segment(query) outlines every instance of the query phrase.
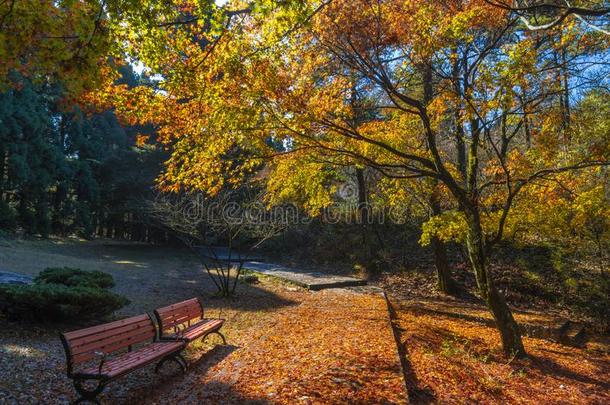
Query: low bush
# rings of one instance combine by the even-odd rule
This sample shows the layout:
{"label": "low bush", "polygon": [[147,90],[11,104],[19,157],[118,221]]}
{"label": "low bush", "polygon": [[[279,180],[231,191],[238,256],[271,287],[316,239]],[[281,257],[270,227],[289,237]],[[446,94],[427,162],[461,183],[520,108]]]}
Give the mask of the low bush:
{"label": "low bush", "polygon": [[36,284],[61,284],[67,286],[79,286],[105,289],[114,287],[114,281],[112,275],[98,271],[85,271],[75,268],[64,267],[62,268],[48,268],[39,273],[39,274],[35,279]]}
{"label": "low bush", "polygon": [[125,297],[113,293],[108,289],[115,284],[111,275],[100,272],[87,272],[79,269],[65,268],[49,268],[40,273],[33,285],[12,285],[0,286],[0,310],[10,319],[18,320],[59,321],[88,319],[104,317],[130,303]]}
{"label": "low bush", "polygon": [[68,320],[94,318],[103,317],[121,308],[129,303],[127,299],[104,289],[78,286],[70,287],[59,284],[36,284],[32,285],[15,285],[0,287],[0,309],[11,319],[19,320],[24,319],[30,319],[43,321],[50,320]]}

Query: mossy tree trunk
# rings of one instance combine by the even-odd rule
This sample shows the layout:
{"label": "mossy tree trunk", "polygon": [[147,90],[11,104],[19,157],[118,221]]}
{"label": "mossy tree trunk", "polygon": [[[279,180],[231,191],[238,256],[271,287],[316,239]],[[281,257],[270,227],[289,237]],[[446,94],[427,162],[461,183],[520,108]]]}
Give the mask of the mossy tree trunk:
{"label": "mossy tree trunk", "polygon": [[436,237],[432,237],[431,244],[433,251],[434,259],[437,276],[437,287],[443,294],[454,295],[457,289],[454,281],[451,276],[450,266],[448,262],[445,244]]}
{"label": "mossy tree trunk", "polygon": [[475,274],[476,280],[480,295],[485,301],[494,318],[501,337],[504,352],[509,356],[523,357],[526,355],[519,328],[504,297],[494,284],[488,270],[482,229],[480,222],[480,218],[477,210],[474,209],[467,213],[468,230],[467,233],[467,249],[470,263]]}

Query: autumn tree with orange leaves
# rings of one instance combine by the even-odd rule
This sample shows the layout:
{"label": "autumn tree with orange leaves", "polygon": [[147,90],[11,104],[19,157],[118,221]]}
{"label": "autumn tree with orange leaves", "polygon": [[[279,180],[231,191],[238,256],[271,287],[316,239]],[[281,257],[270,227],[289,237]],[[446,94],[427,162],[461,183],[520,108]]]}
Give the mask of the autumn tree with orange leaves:
{"label": "autumn tree with orange leaves", "polygon": [[[569,174],[591,176],[598,185],[610,157],[607,131],[586,132],[570,123],[574,77],[582,77],[602,87],[604,80],[580,67],[608,54],[608,37],[576,19],[567,18],[543,30],[532,30],[524,23],[522,13],[484,0],[430,2],[414,0],[404,1],[339,0],[322,2],[288,2],[280,7],[266,1],[259,7],[235,1],[221,7],[219,22],[211,25],[195,17],[195,5],[187,1],[177,3],[178,15],[151,28],[155,41],[141,42],[128,38],[129,50],[153,73],[160,75],[156,88],[127,89],[109,84],[106,90],[85,96],[86,101],[112,106],[130,123],[154,123],[171,154],[159,183],[165,191],[204,190],[212,196],[224,188],[235,186],[264,168],[269,205],[297,199],[314,216],[331,203],[338,167],[366,168],[378,172],[397,193],[405,185],[427,199],[435,212],[423,226],[422,244],[454,240],[464,243],[481,298],[494,316],[506,354],[526,355],[519,328],[489,269],[490,255],[523,210],[517,211],[545,184],[556,184]],[[367,103],[352,103],[356,94],[365,95]]]}

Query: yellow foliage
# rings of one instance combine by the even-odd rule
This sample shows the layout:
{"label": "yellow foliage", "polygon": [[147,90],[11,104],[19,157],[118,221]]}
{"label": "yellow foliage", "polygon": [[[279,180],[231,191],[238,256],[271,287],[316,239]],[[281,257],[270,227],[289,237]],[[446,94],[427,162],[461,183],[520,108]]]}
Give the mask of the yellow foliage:
{"label": "yellow foliage", "polygon": [[419,242],[422,246],[426,246],[430,244],[433,237],[436,237],[442,241],[447,242],[464,242],[466,237],[467,225],[466,219],[463,213],[456,210],[449,210],[451,211],[446,211],[439,215],[433,216],[426,222],[422,226],[422,234]]}

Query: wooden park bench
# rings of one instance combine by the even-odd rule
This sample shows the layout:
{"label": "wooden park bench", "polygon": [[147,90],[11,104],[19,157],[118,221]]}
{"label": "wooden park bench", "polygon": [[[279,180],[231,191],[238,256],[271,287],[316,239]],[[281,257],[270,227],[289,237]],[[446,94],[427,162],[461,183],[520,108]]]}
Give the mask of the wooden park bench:
{"label": "wooden park bench", "polygon": [[156,309],[154,312],[159,326],[161,341],[181,341],[187,344],[199,338],[205,339],[209,334],[218,334],[222,339],[224,344],[226,344],[226,339],[219,330],[224,323],[224,319],[217,318],[211,319],[205,319],[203,307],[199,299],[193,298],[188,300],[164,307]]}
{"label": "wooden park bench", "polygon": [[156,373],[165,361],[172,360],[176,362],[185,370],[186,364],[180,353],[186,346],[186,342],[176,341],[161,341],[157,339],[157,332],[152,317],[146,314],[96,326],[65,333],[60,335],[66,353],[68,377],[72,379],[76,390],[80,396],[75,404],[86,400],[99,403],[96,398],[103,390],[108,383],[133,371],[152,363],[157,362]]}
{"label": "wooden park bench", "polygon": [[218,331],[225,321],[221,319],[204,319],[202,303],[196,298],[154,310],[158,324],[154,323],[152,316],[146,314],[70,332],[59,334],[67,357],[67,376],[73,380],[75,388],[80,397],[75,404],[86,400],[98,403],[96,398],[103,390],[108,383],[131,372],[153,363],[157,362],[155,373],[166,361],[175,361],[184,372],[188,366],[181,354],[189,342],[212,333],[218,334],[226,345],[225,337]]}

